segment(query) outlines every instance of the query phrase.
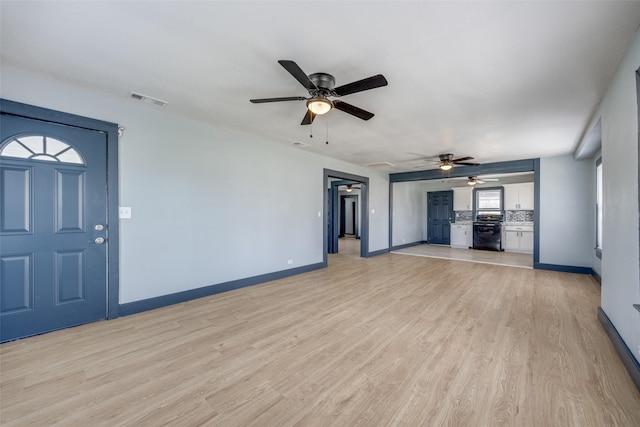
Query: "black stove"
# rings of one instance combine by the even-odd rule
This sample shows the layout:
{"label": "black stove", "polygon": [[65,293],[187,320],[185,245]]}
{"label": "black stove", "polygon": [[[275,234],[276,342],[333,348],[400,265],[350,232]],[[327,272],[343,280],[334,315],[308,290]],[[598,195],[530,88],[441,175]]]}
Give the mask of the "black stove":
{"label": "black stove", "polygon": [[501,251],[501,238],[502,214],[479,214],[473,224],[473,249],[497,251]]}

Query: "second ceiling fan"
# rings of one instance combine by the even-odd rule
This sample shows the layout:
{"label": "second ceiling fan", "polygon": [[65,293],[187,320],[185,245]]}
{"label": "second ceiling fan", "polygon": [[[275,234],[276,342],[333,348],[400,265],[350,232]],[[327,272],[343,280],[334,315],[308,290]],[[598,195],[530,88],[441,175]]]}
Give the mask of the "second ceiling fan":
{"label": "second ceiling fan", "polygon": [[333,108],[337,109],[364,120],[370,120],[374,114],[355,106],[339,100],[332,100],[328,97],[339,97],[388,85],[386,78],[380,74],[347,84],[335,87],[335,79],[332,75],[325,73],[316,73],[308,75],[292,60],[280,60],[278,61],[308,92],[310,97],[283,97],[273,98],[251,99],[251,103],[263,103],[289,101],[306,101],[307,111],[300,125],[310,125],[316,116],[327,113]]}
{"label": "second ceiling fan", "polygon": [[443,154],[439,155],[439,169],[443,171],[447,171],[451,169],[457,165],[474,166],[478,166],[480,163],[473,163],[468,161],[473,159],[473,157],[469,156],[454,159],[454,155],[450,153],[446,153],[448,154]]}

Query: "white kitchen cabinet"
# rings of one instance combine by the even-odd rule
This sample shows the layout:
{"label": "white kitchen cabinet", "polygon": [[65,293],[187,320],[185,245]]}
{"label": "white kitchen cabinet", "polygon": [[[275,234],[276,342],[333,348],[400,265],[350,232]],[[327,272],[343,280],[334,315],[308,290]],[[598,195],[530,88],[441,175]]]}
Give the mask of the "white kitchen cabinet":
{"label": "white kitchen cabinet", "polygon": [[504,198],[505,210],[534,210],[534,186],[533,182],[526,182],[528,183],[506,184],[504,186]]}
{"label": "white kitchen cabinet", "polygon": [[451,226],[451,238],[450,243],[451,247],[463,248],[467,249],[472,245],[471,224],[457,224],[453,223]]}
{"label": "white kitchen cabinet", "polygon": [[520,251],[527,253],[533,253],[534,245],[534,235],[533,231],[522,231],[520,235]]}
{"label": "white kitchen cabinet", "polygon": [[533,253],[533,226],[518,226],[508,225],[504,227],[504,238],[503,247],[505,251],[528,253]]}
{"label": "white kitchen cabinet", "polygon": [[468,211],[472,210],[472,192],[473,188],[467,187],[456,187],[452,189],[454,193],[454,201],[453,205],[454,207],[453,211]]}
{"label": "white kitchen cabinet", "polygon": [[468,223],[466,231],[467,243],[466,247],[468,248],[472,248],[473,246],[473,225]]}

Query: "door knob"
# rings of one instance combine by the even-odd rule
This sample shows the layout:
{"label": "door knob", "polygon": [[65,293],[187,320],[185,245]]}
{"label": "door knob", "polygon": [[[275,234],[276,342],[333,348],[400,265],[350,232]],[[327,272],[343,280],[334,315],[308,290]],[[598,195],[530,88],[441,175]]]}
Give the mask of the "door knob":
{"label": "door knob", "polygon": [[102,237],[97,237],[94,241],[96,245],[101,245],[105,243],[105,239]]}

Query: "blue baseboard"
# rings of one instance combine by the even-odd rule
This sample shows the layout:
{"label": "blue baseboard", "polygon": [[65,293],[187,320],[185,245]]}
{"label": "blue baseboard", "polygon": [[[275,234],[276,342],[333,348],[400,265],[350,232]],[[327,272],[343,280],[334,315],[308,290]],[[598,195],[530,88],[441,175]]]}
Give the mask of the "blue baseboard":
{"label": "blue baseboard", "polygon": [[425,244],[427,242],[421,241],[417,241],[419,242],[414,242],[406,244],[393,246],[391,247],[390,251],[393,251],[402,249],[414,246]]}
{"label": "blue baseboard", "polygon": [[119,311],[120,317],[158,308],[212,295],[241,288],[255,285],[304,273],[328,267],[326,263],[323,262],[309,265],[251,277],[203,287],[176,293],[123,304],[119,305]]}
{"label": "blue baseboard", "polygon": [[584,267],[570,266],[550,264],[540,263],[534,263],[534,269],[537,269],[555,271],[572,273],[585,274],[592,274],[593,270],[589,267]]}
{"label": "blue baseboard", "polygon": [[385,254],[389,252],[389,251],[388,247],[387,249],[384,249],[367,253],[367,257],[371,257]]}
{"label": "blue baseboard", "polygon": [[620,335],[615,327],[601,307],[598,307],[598,318],[628,372],[639,391],[640,391],[640,365]]}

